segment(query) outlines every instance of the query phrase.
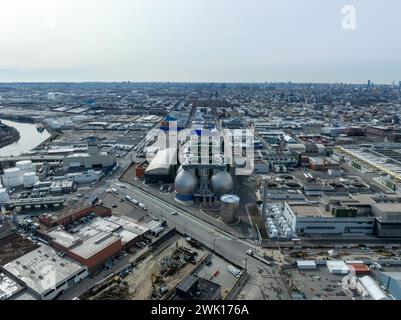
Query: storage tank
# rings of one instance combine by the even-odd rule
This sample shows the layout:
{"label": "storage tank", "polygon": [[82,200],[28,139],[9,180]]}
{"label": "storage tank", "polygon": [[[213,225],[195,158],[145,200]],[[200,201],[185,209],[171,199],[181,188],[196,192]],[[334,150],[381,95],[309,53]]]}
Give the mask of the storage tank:
{"label": "storage tank", "polygon": [[194,173],[193,173],[188,170],[184,170],[183,168],[177,175],[175,179],[174,185],[176,194],[175,195],[176,200],[182,201],[185,202],[192,202],[193,200],[193,195],[197,185],[197,180]]}
{"label": "storage tank", "polygon": [[15,187],[19,186],[23,184],[23,178],[21,174],[20,168],[10,168],[4,170],[3,179],[3,183],[5,187]]}
{"label": "storage tank", "polygon": [[221,217],[223,222],[227,224],[230,224],[237,223],[239,218],[239,203],[240,199],[239,197],[235,195],[227,194],[228,195],[223,195],[220,199],[223,205],[223,208],[220,213],[220,217]]}
{"label": "storage tank", "polygon": [[9,201],[9,195],[6,190],[7,189],[1,188],[0,189],[0,203],[4,203]]}
{"label": "storage tank", "polygon": [[34,166],[31,160],[24,160],[16,162],[16,168],[18,168],[22,171],[28,172],[33,171]]}
{"label": "storage tank", "polygon": [[227,171],[223,170],[224,171],[219,171],[212,176],[211,181],[211,185],[213,192],[217,195],[221,195],[229,193],[233,190],[234,186],[234,184],[233,180],[231,176]]}
{"label": "storage tank", "polygon": [[30,188],[34,186],[36,182],[40,181],[39,180],[35,173],[36,172],[28,172],[23,175],[23,183],[25,188]]}

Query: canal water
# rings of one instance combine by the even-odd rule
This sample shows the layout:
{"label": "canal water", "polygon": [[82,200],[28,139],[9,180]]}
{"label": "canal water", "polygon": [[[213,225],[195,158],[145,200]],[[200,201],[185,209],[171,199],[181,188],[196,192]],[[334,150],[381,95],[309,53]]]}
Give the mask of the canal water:
{"label": "canal water", "polygon": [[0,157],[11,156],[17,156],[21,154],[29,151],[37,146],[51,136],[47,129],[42,132],[38,132],[36,125],[31,123],[24,123],[0,119],[4,124],[13,127],[19,131],[20,135],[20,139],[17,141],[0,149]]}

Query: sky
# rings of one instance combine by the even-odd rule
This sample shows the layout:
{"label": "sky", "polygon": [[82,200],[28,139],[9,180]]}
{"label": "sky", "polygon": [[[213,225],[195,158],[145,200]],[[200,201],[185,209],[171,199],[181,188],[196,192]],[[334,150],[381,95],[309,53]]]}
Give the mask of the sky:
{"label": "sky", "polygon": [[[396,0],[167,0],[0,0],[0,82],[27,81],[166,81],[227,82],[277,82],[281,81],[366,83],[369,79],[375,83],[389,83],[401,81],[401,1]],[[353,6],[355,15],[349,11],[343,13],[342,8],[347,5]]]}

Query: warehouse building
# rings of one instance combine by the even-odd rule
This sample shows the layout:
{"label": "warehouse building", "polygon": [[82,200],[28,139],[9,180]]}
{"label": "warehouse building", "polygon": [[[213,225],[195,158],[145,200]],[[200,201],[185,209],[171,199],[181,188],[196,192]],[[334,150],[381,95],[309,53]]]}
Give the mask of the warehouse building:
{"label": "warehouse building", "polygon": [[372,203],[371,206],[372,213],[376,218],[375,234],[379,237],[401,237],[401,197],[397,196],[381,196],[377,197],[370,197]]}
{"label": "warehouse building", "polygon": [[69,180],[62,180],[60,181],[52,181],[50,188],[50,194],[53,196],[58,196],[71,193],[71,192],[75,192],[77,189],[77,183],[73,181]]}
{"label": "warehouse building", "polygon": [[109,154],[105,152],[100,152],[98,144],[98,139],[95,137],[90,137],[88,140],[88,153],[77,153],[64,157],[63,161],[63,165],[65,172],[72,168],[83,168],[87,169],[98,168],[113,168],[116,164],[116,159],[115,155]]}
{"label": "warehouse building", "polygon": [[147,167],[145,171],[145,183],[154,183],[158,182],[169,183],[174,181],[175,168],[177,163],[177,148],[166,148],[168,149],[159,150],[153,158]]}
{"label": "warehouse building", "polygon": [[98,205],[95,205],[78,210],[73,212],[67,211],[63,211],[57,214],[47,214],[49,213],[44,214],[39,217],[39,222],[48,228],[52,228],[60,225],[64,227],[80,219],[94,214],[99,217],[104,217],[111,216],[111,209],[109,208]]}
{"label": "warehouse building", "polygon": [[53,248],[43,245],[42,246],[8,263],[2,268],[2,272],[7,276],[26,288],[35,296],[39,299],[48,300],[53,299],[66,290],[67,290],[88,276],[88,272],[86,267],[68,258],[59,256]]}
{"label": "warehouse building", "polygon": [[119,255],[121,251],[134,245],[149,229],[139,225],[127,217],[112,217],[106,218],[96,217],[90,223],[77,226],[68,232],[59,227],[48,232],[47,235],[52,239],[53,247],[57,250],[65,252],[69,256],[87,266],[90,272],[102,265],[115,256]]}

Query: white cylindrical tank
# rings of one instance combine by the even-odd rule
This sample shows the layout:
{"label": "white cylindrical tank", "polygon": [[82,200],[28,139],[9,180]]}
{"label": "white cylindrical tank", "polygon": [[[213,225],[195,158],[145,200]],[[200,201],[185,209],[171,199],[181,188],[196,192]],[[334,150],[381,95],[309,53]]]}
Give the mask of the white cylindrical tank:
{"label": "white cylindrical tank", "polygon": [[28,172],[33,171],[34,166],[31,160],[24,160],[16,162],[16,168],[18,168],[22,171]]}
{"label": "white cylindrical tank", "polygon": [[3,183],[5,187],[14,187],[19,186],[23,184],[23,179],[22,177],[20,168],[10,168],[4,170],[3,179]]}
{"label": "white cylindrical tank", "polygon": [[6,190],[7,189],[1,188],[0,189],[0,203],[4,203],[9,201],[9,195]]}
{"label": "white cylindrical tank", "polygon": [[4,177],[8,178],[12,178],[16,177],[20,175],[20,169],[18,168],[8,168],[10,169],[5,169],[4,172]]}
{"label": "white cylindrical tank", "polygon": [[30,188],[34,186],[36,182],[40,181],[39,180],[35,173],[36,172],[28,172],[23,175],[23,183],[25,188]]}

